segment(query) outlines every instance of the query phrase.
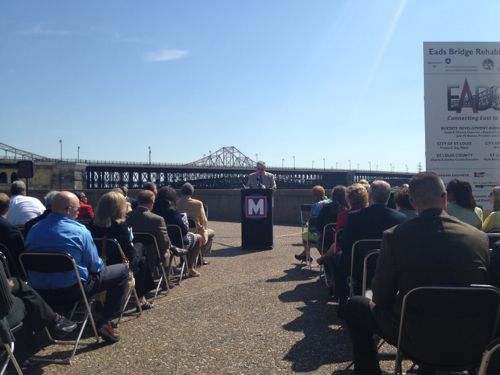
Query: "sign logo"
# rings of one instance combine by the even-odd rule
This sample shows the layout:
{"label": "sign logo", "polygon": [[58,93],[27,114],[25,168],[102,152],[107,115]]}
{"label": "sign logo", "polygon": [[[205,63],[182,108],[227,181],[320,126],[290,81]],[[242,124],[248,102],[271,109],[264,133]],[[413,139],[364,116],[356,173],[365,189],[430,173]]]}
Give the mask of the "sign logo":
{"label": "sign logo", "polygon": [[245,203],[244,207],[245,213],[245,217],[249,219],[262,219],[267,218],[268,205],[267,196],[253,195],[245,197]]}
{"label": "sign logo", "polygon": [[470,108],[474,114],[479,112],[477,111],[484,111],[489,109],[500,110],[500,86],[476,86],[474,92],[470,87],[466,78],[462,88],[458,85],[448,85],[447,89],[448,111],[454,111],[457,113],[461,113],[464,108]]}

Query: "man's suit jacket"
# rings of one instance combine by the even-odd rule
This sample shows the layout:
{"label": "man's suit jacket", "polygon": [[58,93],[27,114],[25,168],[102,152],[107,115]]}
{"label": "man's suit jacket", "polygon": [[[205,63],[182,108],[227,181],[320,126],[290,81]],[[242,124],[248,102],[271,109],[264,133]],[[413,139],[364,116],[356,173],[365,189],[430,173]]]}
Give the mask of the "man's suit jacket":
{"label": "man's suit jacket", "polygon": [[126,222],[128,226],[132,227],[132,230],[136,232],[145,232],[153,234],[156,238],[160,251],[163,254],[169,249],[171,244],[167,231],[165,220],[160,216],[153,213],[143,206],[137,206],[129,215]]}
{"label": "man's suit jacket", "polygon": [[264,172],[264,175],[260,175],[256,172],[252,173],[248,176],[247,186],[250,188],[259,188],[260,184],[264,185],[266,189],[269,189],[276,190],[276,185],[274,177],[274,175],[268,172]]}
{"label": "man's suit jacket", "polygon": [[401,223],[406,220],[406,215],[403,214],[382,204],[375,204],[365,208],[349,213],[346,225],[341,239],[342,248],[347,257],[350,257],[352,246],[356,241],[363,239],[381,239],[384,231],[392,227]]}
{"label": "man's suit jacket", "polygon": [[405,293],[418,286],[486,284],[488,280],[489,252],[488,238],[486,234],[438,209],[431,209],[420,213],[417,217],[384,232],[382,247],[372,284],[373,296],[373,301],[376,305],[375,318],[384,331],[390,331],[395,329],[401,309],[402,299]]}
{"label": "man's suit jacket", "polygon": [[180,212],[184,212],[187,214],[188,218],[192,218],[195,222],[196,226],[196,233],[202,235],[202,245],[206,244],[208,240],[208,225],[206,216],[202,201],[194,199],[188,196],[182,196],[177,202],[177,210]]}
{"label": "man's suit jacket", "polygon": [[20,276],[20,272],[21,268],[18,259],[19,254],[25,250],[23,237],[19,229],[15,226],[11,224],[4,218],[0,216],[0,243],[6,246],[9,252],[6,256],[8,258],[10,270],[13,276]]}

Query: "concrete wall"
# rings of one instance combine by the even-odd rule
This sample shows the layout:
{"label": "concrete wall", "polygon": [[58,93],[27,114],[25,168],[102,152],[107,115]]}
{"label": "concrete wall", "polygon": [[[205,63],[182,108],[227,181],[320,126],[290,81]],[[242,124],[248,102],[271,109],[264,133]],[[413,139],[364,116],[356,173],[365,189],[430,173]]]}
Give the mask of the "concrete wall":
{"label": "concrete wall", "polygon": [[[202,200],[208,207],[209,220],[214,220],[236,222],[240,222],[240,190],[195,190],[194,198]],[[293,225],[300,225],[300,205],[304,203],[312,203],[311,190],[276,190],[274,197],[275,201],[274,210],[274,224]],[[95,207],[101,195],[109,190],[84,190],[89,199],[89,203]],[[29,195],[37,197],[43,201],[43,196],[49,191],[40,189],[31,189]],[[140,190],[130,190],[129,194],[134,197]]]}

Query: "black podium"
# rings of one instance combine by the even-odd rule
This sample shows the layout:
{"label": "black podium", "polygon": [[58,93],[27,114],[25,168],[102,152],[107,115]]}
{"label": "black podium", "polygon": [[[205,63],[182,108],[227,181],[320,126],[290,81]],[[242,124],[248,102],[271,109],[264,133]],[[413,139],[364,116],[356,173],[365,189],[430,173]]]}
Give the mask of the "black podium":
{"label": "black podium", "polygon": [[269,189],[241,189],[241,226],[242,248],[250,250],[270,250],[273,246],[273,190]]}

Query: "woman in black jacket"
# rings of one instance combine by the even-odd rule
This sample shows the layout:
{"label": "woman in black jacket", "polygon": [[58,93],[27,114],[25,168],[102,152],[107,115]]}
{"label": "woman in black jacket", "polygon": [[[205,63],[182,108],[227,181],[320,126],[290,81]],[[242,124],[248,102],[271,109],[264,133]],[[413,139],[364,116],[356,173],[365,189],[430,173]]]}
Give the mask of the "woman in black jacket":
{"label": "woman in black jacket", "polygon": [[[130,268],[134,275],[136,289],[142,308],[147,309],[153,307],[152,303],[147,301],[145,295],[156,287],[148,263],[142,253],[142,248],[138,245],[132,244],[132,233],[127,226],[125,222],[127,209],[127,203],[125,197],[117,192],[113,191],[105,194],[101,197],[95,210],[95,215],[93,221],[89,224],[89,228],[94,238],[104,237],[117,239],[129,263]],[[106,262],[109,265],[121,263],[123,262],[119,254],[108,252]]]}
{"label": "woman in black jacket", "polygon": [[182,233],[180,234],[176,227],[167,227],[169,237],[173,245],[179,247],[188,249],[188,263],[189,275],[193,277],[201,276],[199,272],[193,268],[193,266],[201,248],[201,236],[188,231],[189,226],[186,214],[178,212],[176,208],[177,193],[172,187],[162,187],[158,192],[156,196],[152,212],[163,217],[167,225],[174,224],[180,227]]}

